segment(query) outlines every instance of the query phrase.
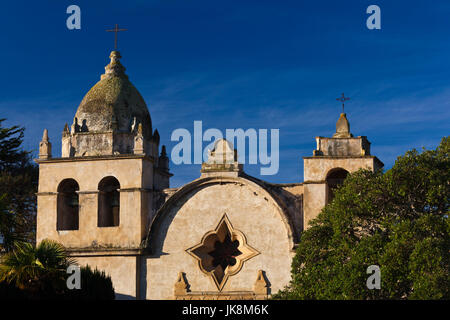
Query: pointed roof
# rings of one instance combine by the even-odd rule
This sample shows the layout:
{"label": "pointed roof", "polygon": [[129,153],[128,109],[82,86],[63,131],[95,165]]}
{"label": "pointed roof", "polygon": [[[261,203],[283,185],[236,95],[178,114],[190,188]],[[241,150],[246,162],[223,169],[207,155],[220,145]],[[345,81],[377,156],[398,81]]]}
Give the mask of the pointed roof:
{"label": "pointed roof", "polygon": [[336,124],[336,132],[333,136],[333,138],[349,138],[354,136],[350,133],[350,125],[345,113],[341,113],[339,118]]}

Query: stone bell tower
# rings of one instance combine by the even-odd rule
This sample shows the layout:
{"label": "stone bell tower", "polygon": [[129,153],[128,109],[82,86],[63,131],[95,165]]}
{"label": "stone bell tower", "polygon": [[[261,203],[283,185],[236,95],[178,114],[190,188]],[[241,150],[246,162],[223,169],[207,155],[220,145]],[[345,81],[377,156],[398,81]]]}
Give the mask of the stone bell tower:
{"label": "stone bell tower", "polygon": [[314,219],[325,205],[331,201],[334,195],[333,192],[343,181],[348,173],[354,172],[361,168],[373,170],[381,169],[384,165],[378,158],[370,154],[370,143],[366,136],[362,136],[354,137],[350,132],[350,125],[345,113],[341,113],[336,125],[336,133],[330,138],[320,136],[316,138],[317,147],[313,152],[313,157],[304,157],[304,225],[306,229],[310,220]]}
{"label": "stone bell tower", "polygon": [[121,57],[119,51],[112,51],[110,55],[111,60],[100,80],[85,95],[77,110],[71,126],[66,124],[62,133],[62,157],[56,158],[51,157],[51,147],[46,129],[41,143],[38,163],[40,168],[39,177],[37,226],[37,243],[45,238],[53,239],[63,244],[81,265],[86,264],[104,270],[111,275],[115,288],[134,297],[138,295],[139,290],[136,278],[139,271],[139,260],[143,252],[141,244],[147,233],[152,218],[156,210],[154,199],[159,197],[160,190],[169,187],[169,164],[164,145],[159,155],[160,138],[157,130],[153,131],[150,115],[144,100],[138,91],[129,80],[120,61]]}

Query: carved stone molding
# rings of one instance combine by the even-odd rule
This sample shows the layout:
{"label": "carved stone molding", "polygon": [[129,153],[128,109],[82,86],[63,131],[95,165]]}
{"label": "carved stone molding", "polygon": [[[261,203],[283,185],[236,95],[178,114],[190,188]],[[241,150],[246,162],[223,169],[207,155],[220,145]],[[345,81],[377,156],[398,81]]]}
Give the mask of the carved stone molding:
{"label": "carved stone molding", "polygon": [[200,270],[211,277],[216,285],[219,291],[223,289],[229,277],[238,273],[242,268],[245,262],[259,254],[257,250],[247,244],[247,239],[243,233],[233,228],[231,222],[225,213],[215,229],[206,233],[198,244],[185,251],[197,260]]}
{"label": "carved stone molding", "polygon": [[257,278],[255,282],[253,291],[221,291],[217,292],[203,291],[190,291],[190,286],[186,278],[186,274],[183,272],[179,272],[177,279],[174,285],[174,299],[177,300],[260,300],[267,299],[269,295],[270,284],[266,278],[264,271],[258,269]]}

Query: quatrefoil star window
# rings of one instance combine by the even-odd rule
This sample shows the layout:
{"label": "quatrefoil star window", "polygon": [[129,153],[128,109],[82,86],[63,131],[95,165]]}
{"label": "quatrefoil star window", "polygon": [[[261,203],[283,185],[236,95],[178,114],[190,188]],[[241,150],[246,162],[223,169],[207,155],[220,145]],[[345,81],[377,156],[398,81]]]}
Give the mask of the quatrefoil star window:
{"label": "quatrefoil star window", "polygon": [[235,275],[242,269],[244,262],[259,254],[259,252],[247,244],[245,236],[239,231],[233,228],[226,214],[225,213],[214,230],[207,232],[203,237],[200,243],[186,250],[192,256],[197,260],[201,271],[210,276],[213,280],[220,292],[221,291],[229,277]]}

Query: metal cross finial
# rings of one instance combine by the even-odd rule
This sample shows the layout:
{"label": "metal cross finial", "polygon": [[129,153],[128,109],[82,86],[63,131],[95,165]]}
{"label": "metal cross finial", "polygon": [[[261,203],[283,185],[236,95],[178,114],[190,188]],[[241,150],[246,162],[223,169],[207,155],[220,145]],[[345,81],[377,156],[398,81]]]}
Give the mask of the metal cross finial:
{"label": "metal cross finial", "polygon": [[347,101],[351,99],[347,97],[346,98],[343,92],[341,97],[336,99],[337,101],[341,101],[342,103],[342,113],[344,113],[344,107],[345,101]]}
{"label": "metal cross finial", "polygon": [[115,28],[113,29],[106,30],[106,32],[115,32],[115,42],[114,49],[116,52],[117,48],[117,36],[118,32],[123,31],[127,31],[127,29],[119,29],[118,24],[115,24]]}

